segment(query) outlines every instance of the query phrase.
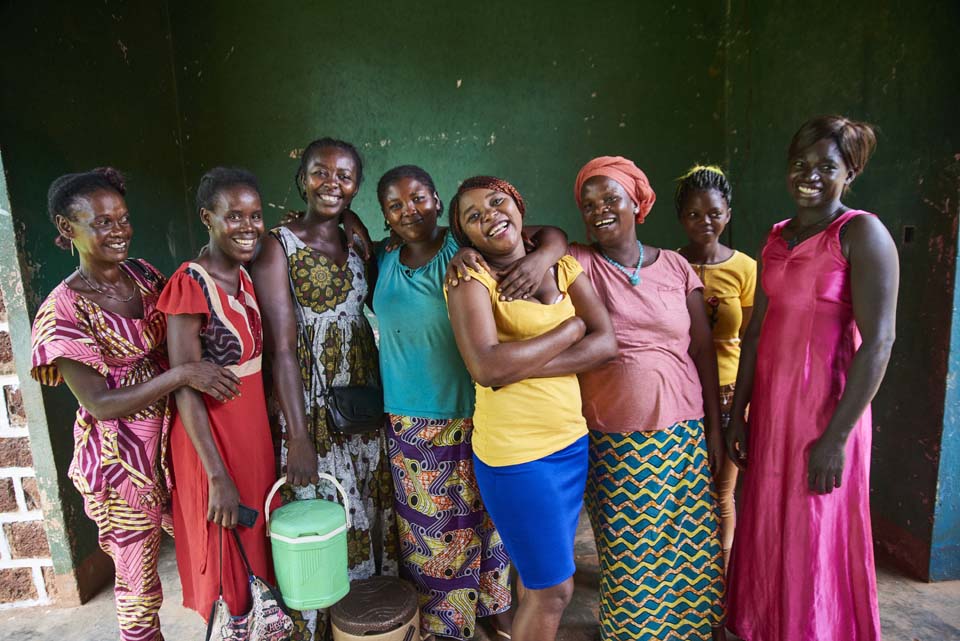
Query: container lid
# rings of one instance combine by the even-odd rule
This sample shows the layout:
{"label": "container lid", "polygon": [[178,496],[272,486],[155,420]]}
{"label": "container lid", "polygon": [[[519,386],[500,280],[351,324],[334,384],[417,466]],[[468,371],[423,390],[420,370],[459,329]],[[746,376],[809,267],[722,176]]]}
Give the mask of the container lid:
{"label": "container lid", "polygon": [[290,538],[295,538],[314,535],[325,535],[345,525],[346,521],[344,508],[335,502],[319,499],[293,501],[274,511],[270,515],[270,532]]}
{"label": "container lid", "polygon": [[398,628],[412,620],[418,609],[417,592],[411,584],[395,577],[374,576],[363,580],[352,582],[349,594],[333,606],[330,611],[333,624],[343,632],[358,636],[387,632]]}

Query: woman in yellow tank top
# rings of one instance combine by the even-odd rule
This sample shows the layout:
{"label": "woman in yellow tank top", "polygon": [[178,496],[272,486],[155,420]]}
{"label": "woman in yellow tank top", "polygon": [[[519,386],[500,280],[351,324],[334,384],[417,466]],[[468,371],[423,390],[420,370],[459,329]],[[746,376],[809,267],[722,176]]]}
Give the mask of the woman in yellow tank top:
{"label": "woman in yellow tank top", "polygon": [[[499,301],[495,280],[487,273],[471,272],[471,279],[448,291],[448,307],[457,345],[476,385],[474,424],[475,472],[481,495],[527,590],[514,619],[513,633],[525,641],[551,641],[555,638],[562,614],[573,593],[573,541],[585,486],[587,467],[587,433],[576,374],[596,367],[617,355],[617,345],[608,315],[576,260],[566,255],[546,275],[532,298],[510,301]],[[521,233],[525,203],[513,185],[494,177],[480,176],[465,180],[451,202],[450,227],[462,246],[474,246],[493,269],[503,269],[524,257],[527,251]]]}
{"label": "woman in yellow tank top", "polygon": [[[719,238],[731,217],[732,189],[723,172],[717,166],[693,166],[679,181],[675,195],[676,212],[690,242],[678,251],[689,261],[704,285],[704,299],[717,353],[721,404],[721,427],[724,432],[728,428],[740,354],[740,340],[751,318],[756,280],[757,265],[754,259],[719,242]],[[732,546],[736,521],[734,494],[738,474],[737,467],[731,459],[724,457],[720,470],[715,479],[721,518],[720,524],[725,567]]]}

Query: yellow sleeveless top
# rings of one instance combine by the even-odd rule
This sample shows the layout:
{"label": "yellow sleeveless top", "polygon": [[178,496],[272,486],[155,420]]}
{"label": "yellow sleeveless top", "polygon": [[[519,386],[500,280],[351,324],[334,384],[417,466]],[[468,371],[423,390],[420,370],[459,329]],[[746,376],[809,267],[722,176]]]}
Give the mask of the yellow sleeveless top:
{"label": "yellow sleeveless top", "polygon": [[[564,376],[526,379],[495,390],[475,383],[476,399],[474,418],[473,450],[486,465],[505,466],[530,462],[562,450],[587,433],[586,423],[582,413],[580,392],[576,374]],[[557,282],[563,297],[552,306],[526,300],[500,301],[496,290],[497,282],[486,272],[469,271],[471,276],[487,288],[496,324],[499,341],[503,343],[538,337],[576,314],[567,289],[583,271],[577,260],[567,254],[557,264]]]}

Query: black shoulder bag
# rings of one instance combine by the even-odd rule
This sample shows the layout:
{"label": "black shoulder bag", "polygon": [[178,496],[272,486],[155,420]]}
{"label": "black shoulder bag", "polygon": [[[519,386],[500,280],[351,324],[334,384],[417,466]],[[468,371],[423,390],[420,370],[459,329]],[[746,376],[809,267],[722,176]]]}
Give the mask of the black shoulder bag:
{"label": "black shoulder bag", "polygon": [[[382,389],[375,385],[327,385],[323,395],[323,400],[327,411],[328,427],[334,431],[346,434],[360,434],[376,431],[382,427],[384,410]],[[297,298],[288,263],[288,282],[290,286],[292,301],[298,317],[298,333],[306,349],[311,349],[311,343],[306,332],[306,325]],[[319,370],[316,355],[310,354],[314,375],[320,380],[324,380]],[[286,253],[285,243],[278,233],[277,238],[281,243],[288,261],[290,256]]]}

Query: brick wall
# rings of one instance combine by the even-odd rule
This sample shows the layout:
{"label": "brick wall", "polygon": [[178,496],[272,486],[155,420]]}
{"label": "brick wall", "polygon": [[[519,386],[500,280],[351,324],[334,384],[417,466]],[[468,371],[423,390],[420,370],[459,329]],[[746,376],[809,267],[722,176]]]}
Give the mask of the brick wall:
{"label": "brick wall", "polygon": [[37,481],[34,471],[26,419],[19,387],[19,380],[15,373],[6,309],[0,292],[0,404],[0,609],[49,603],[54,580],[53,568],[44,527]]}

